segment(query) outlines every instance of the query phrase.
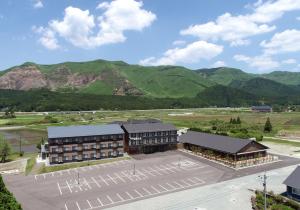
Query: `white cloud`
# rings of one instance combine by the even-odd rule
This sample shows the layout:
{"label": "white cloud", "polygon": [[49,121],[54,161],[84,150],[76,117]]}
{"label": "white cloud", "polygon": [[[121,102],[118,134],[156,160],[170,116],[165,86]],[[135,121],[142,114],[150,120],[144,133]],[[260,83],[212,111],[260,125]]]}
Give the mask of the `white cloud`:
{"label": "white cloud", "polygon": [[176,46],[182,45],[186,44],[186,41],[182,40],[175,40],[172,44]]}
{"label": "white cloud", "polygon": [[251,41],[249,40],[235,40],[237,41],[232,41],[230,44],[230,46],[234,46],[232,47],[239,46],[246,46],[250,45]]}
{"label": "white cloud", "polygon": [[294,59],[287,59],[285,60],[284,60],[280,63],[285,64],[295,64],[298,62]]}
{"label": "white cloud", "polygon": [[124,42],[126,38],[123,32],[129,30],[138,31],[142,31],[144,28],[149,27],[156,18],[156,15],[149,11],[142,9],[143,4],[141,1],[129,0],[115,0],[111,2],[104,2],[98,5],[97,8],[103,10],[102,16],[95,16],[88,11],[90,10],[83,10],[71,6],[66,8],[63,20],[53,20],[49,22],[47,29],[58,35],[77,47],[88,49],[97,47],[103,45]]}
{"label": "white cloud", "polygon": [[226,63],[224,61],[218,61],[216,62],[210,66],[214,68],[220,67],[222,67],[226,66]]}
{"label": "white cloud", "polygon": [[41,36],[38,40],[38,42],[44,46],[46,48],[50,50],[55,50],[60,48],[58,41],[55,36],[55,32],[47,28],[41,27],[39,27],[33,26],[32,30],[36,33],[41,34]]}
{"label": "white cloud", "polygon": [[296,18],[296,19],[300,21],[300,16]]}
{"label": "white cloud", "polygon": [[251,57],[239,54],[234,56],[234,59],[237,61],[243,62],[247,63],[250,67],[256,68],[261,71],[270,70],[277,68],[280,66],[280,63],[272,59],[271,57],[267,56],[264,55],[260,56]]}
{"label": "white cloud", "polygon": [[278,33],[277,33],[273,36],[269,42],[265,41],[261,42],[261,45],[264,49],[265,54],[278,54],[292,52],[299,52],[300,50],[300,31],[298,30],[293,29],[291,30],[286,30],[282,32]]}
{"label": "white cloud", "polygon": [[0,16],[0,20],[4,19],[4,17],[1,13]]}
{"label": "white cloud", "polygon": [[35,0],[35,3],[34,1],[33,7],[37,9],[45,7],[44,6],[42,0]]}
{"label": "white cloud", "polygon": [[300,0],[278,0],[276,1],[267,1],[265,2],[259,1],[254,4],[253,12],[249,14],[243,15],[237,15],[235,16],[229,13],[226,13],[218,17],[215,21],[211,21],[203,24],[192,25],[185,29],[181,31],[181,35],[190,35],[198,37],[205,40],[211,40],[215,41],[221,39],[221,40],[230,42],[232,46],[236,46],[248,44],[250,43],[246,41],[249,37],[269,32],[275,30],[275,26],[267,25],[275,20],[280,18],[286,12],[300,9]]}
{"label": "white cloud", "polygon": [[210,59],[217,56],[218,55],[223,51],[223,46],[217,45],[203,41],[198,41],[190,44],[182,48],[176,48],[170,49],[165,52],[161,58],[150,57],[140,61],[141,66],[142,65],[173,65],[179,63],[194,63],[198,62],[203,59],[209,60]]}

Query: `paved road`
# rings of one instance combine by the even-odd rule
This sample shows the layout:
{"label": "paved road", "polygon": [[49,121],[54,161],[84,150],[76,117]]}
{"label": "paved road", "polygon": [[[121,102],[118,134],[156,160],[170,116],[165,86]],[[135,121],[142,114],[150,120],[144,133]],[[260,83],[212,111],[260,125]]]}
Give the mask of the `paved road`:
{"label": "paved road", "polygon": [[[250,210],[252,209],[250,200],[253,192],[248,189],[258,189],[262,190],[262,182],[258,175],[263,175],[263,172],[251,175],[242,177],[218,183],[200,187],[165,195],[131,203],[117,207],[110,208],[107,210],[120,210],[118,209],[127,210],[137,209],[150,210],[192,210],[198,209],[205,210],[231,210],[235,209]],[[267,188],[279,194],[284,193],[286,188],[282,183],[286,178],[297,166],[290,166],[266,172],[268,176],[267,183]]]}

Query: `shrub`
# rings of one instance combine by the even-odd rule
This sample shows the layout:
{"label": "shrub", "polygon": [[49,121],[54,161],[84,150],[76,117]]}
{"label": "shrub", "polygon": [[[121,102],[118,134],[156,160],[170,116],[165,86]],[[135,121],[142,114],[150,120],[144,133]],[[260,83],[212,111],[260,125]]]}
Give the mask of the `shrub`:
{"label": "shrub", "polygon": [[9,192],[5,186],[5,185],[2,179],[2,177],[0,174],[0,210],[21,210],[22,208],[21,206],[16,200],[12,193]]}

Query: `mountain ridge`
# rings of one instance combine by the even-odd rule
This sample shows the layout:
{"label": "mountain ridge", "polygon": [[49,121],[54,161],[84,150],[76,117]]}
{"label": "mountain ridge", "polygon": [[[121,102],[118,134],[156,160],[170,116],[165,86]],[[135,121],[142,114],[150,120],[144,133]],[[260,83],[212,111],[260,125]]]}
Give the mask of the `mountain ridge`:
{"label": "mountain ridge", "polygon": [[[0,89],[25,90],[42,89],[44,88],[52,91],[101,95],[140,96],[159,98],[180,98],[184,97],[191,98],[199,96],[204,91],[209,90],[211,95],[214,90],[219,96],[222,92],[219,85],[227,88],[228,93],[238,92],[240,98],[243,93],[251,94],[257,97],[264,97],[268,96],[272,97],[289,96],[300,93],[300,72],[287,72],[277,71],[266,74],[253,74],[244,72],[240,69],[227,67],[209,68],[193,70],[180,66],[142,66],[129,64],[123,61],[108,61],[101,59],[97,60],[82,62],[64,62],[56,64],[50,64],[44,65],[31,62],[27,62],[0,72]],[[248,91],[250,87],[258,91]],[[260,86],[255,86],[255,81]],[[280,92],[276,91],[280,88]],[[260,94],[264,91],[264,95]],[[233,88],[238,90],[231,90]]]}

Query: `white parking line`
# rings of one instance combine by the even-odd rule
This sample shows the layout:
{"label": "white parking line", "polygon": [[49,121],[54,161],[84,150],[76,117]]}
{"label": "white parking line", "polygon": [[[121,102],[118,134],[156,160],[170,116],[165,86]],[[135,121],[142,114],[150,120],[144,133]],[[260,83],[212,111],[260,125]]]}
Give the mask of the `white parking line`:
{"label": "white parking line", "polygon": [[104,178],[100,175],[99,174],[99,178],[108,186],[109,186],[108,182],[106,182]]}
{"label": "white parking line", "polygon": [[62,193],[59,183],[57,181],[58,190],[59,188],[60,195],[62,195]]}
{"label": "white parking line", "polygon": [[158,193],[159,193],[161,192],[154,187],[155,186],[151,186],[152,189]]}
{"label": "white parking line", "polygon": [[130,193],[126,191],[125,193],[132,199],[134,199],[134,198]]}
{"label": "white parking line", "polygon": [[91,209],[93,208],[90,202],[88,201],[90,200],[86,200]]}
{"label": "white parking line", "polygon": [[190,178],[186,180],[189,181],[193,183],[194,184],[198,184],[198,182],[193,180]]}
{"label": "white parking line", "polygon": [[163,168],[157,167],[159,166],[154,166],[157,170],[162,172],[163,173],[167,174],[171,173],[167,171],[171,171],[172,173],[175,171],[172,171],[166,167],[164,165]]}
{"label": "white parking line", "polygon": [[78,208],[78,210],[82,210],[81,209],[77,201],[76,200],[76,204]]}
{"label": "white parking line", "polygon": [[126,177],[133,182],[134,181],[135,181],[132,177],[128,175],[123,171],[121,173]]}
{"label": "white parking line", "polygon": [[33,176],[35,177],[35,180],[37,180],[37,175]]}
{"label": "white parking line", "polygon": [[146,174],[139,170],[136,170],[137,174],[142,176],[146,178],[145,179],[149,177],[146,175]]}
{"label": "white parking line", "polygon": [[66,183],[71,193],[72,193],[72,190],[67,180],[66,179]]}
{"label": "white parking line", "polygon": [[194,186],[185,181],[183,180],[179,180],[188,186]]}
{"label": "white parking line", "polygon": [[111,180],[116,184],[117,184],[119,183],[115,181],[114,178],[113,178],[108,174],[107,173],[107,178],[108,176],[110,180]]}
{"label": "white parking line", "polygon": [[121,197],[119,193],[116,193],[116,194],[120,200],[121,201],[125,201],[125,199]]}
{"label": "white parking line", "polygon": [[164,187],[163,186],[159,184],[158,186],[165,190],[166,191],[170,191]]}
{"label": "white parking line", "polygon": [[103,204],[101,200],[99,199],[101,198],[97,198],[97,201],[101,204],[99,205],[103,206]]}
{"label": "white parking line", "polygon": [[144,197],[141,193],[136,190],[134,190],[140,197]]}
{"label": "white parking line", "polygon": [[110,204],[116,203],[109,197],[111,196],[108,195],[106,196],[111,203]]}
{"label": "white parking line", "polygon": [[63,172],[61,171],[59,171],[61,176],[63,175]]}
{"label": "white parking line", "polygon": [[100,188],[101,188],[101,186],[94,177],[91,177],[91,178],[96,185]]}
{"label": "white parking line", "polygon": [[65,202],[65,210],[68,210],[67,204]]}
{"label": "white parking line", "polygon": [[114,173],[116,177],[120,179],[122,182],[126,183],[126,181],[120,176],[116,173]]}
{"label": "white parking line", "polygon": [[152,195],[153,194],[146,189],[147,188],[142,188],[148,195]]}
{"label": "white parking line", "polygon": [[172,190],[178,189],[179,188],[175,187],[172,185],[168,183],[165,183],[172,188]]}
{"label": "white parking line", "polygon": [[88,182],[87,182],[86,178],[83,178],[85,184],[91,189],[92,189]]}
{"label": "white parking line", "polygon": [[152,171],[150,172],[154,172],[160,175],[164,175],[162,174],[156,170],[150,167],[146,167],[148,168]]}
{"label": "white parking line", "polygon": [[54,176],[54,174],[55,173],[51,172],[51,175]]}
{"label": "white parking line", "polygon": [[175,181],[172,182],[174,183],[180,187],[181,188],[185,188],[183,185]]}
{"label": "white parking line", "polygon": [[44,179],[47,177],[45,176],[47,175],[43,174]]}
{"label": "white parking line", "polygon": [[154,174],[150,171],[145,170],[147,169],[141,169],[143,172],[155,177],[158,176]]}
{"label": "white parking line", "polygon": [[194,179],[195,179],[201,183],[202,184],[206,183],[205,182],[205,181],[197,177],[194,177]]}

